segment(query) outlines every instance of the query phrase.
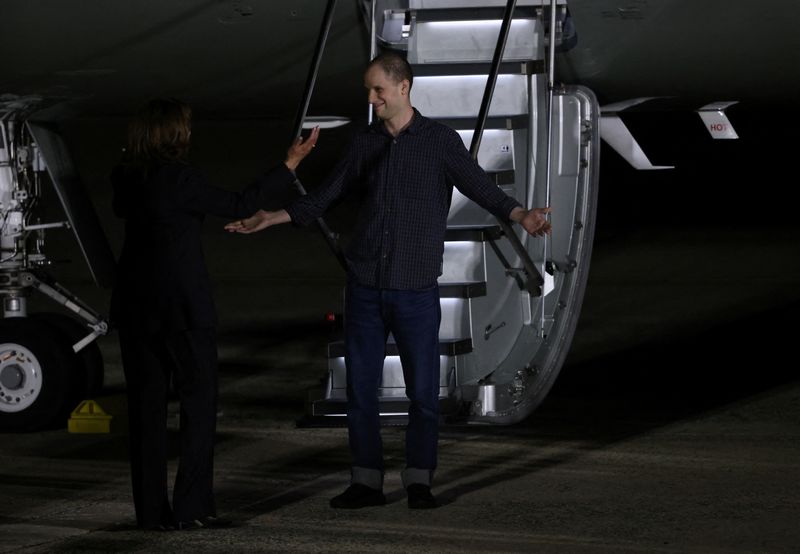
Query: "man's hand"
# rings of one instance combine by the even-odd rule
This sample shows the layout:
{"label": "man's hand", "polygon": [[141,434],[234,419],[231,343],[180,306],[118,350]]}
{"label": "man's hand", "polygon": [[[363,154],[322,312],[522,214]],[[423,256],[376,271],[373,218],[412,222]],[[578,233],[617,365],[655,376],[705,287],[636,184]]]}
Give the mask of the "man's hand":
{"label": "man's hand", "polygon": [[509,215],[511,220],[520,224],[530,235],[537,236],[543,236],[551,232],[551,225],[546,216],[551,211],[551,207],[541,208],[536,208],[528,210],[518,207],[513,209]]}
{"label": "man's hand", "polygon": [[248,218],[243,219],[226,224],[224,228],[228,231],[244,234],[248,234],[256,232],[277,224],[286,223],[292,221],[286,210],[274,211],[268,211],[260,210]]}
{"label": "man's hand", "polygon": [[298,137],[290,147],[287,152],[287,157],[284,163],[293,172],[297,167],[302,159],[315,147],[319,134],[319,126],[313,128],[308,138],[304,140],[302,136]]}

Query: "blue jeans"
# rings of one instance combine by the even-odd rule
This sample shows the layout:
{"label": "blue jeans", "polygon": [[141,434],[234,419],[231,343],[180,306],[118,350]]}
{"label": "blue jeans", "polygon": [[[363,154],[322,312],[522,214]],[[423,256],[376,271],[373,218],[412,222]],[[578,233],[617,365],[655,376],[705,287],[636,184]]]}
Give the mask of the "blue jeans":
{"label": "blue jeans", "polygon": [[380,386],[387,339],[390,332],[394,335],[402,365],[407,395],[410,401],[408,426],[406,432],[406,470],[403,475],[404,486],[417,482],[429,485],[437,463],[438,426],[439,422],[439,345],[438,334],[441,317],[438,285],[422,290],[377,289],[358,284],[351,280],[347,285],[345,303],[345,355],[347,378],[349,444],[353,457],[353,481],[377,488],[381,487],[384,468],[377,390]]}

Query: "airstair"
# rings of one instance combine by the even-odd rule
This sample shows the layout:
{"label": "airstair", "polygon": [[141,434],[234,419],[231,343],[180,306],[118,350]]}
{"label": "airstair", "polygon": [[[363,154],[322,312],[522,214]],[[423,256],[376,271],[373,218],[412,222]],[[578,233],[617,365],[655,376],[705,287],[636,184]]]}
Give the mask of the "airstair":
{"label": "airstair", "polygon": [[[362,0],[373,40],[373,54],[386,49],[403,52],[414,69],[411,103],[424,115],[453,127],[495,184],[526,207],[552,206],[552,234],[545,239],[528,236],[521,227],[502,223],[455,190],[449,214],[442,275],[439,279],[442,313],[440,332],[440,400],[443,417],[458,421],[509,424],[527,417],[548,393],[566,357],[577,322],[588,273],[596,207],[599,144],[598,105],[591,91],[581,87],[553,86],[551,45],[557,47],[566,39],[561,31],[568,16],[566,1],[526,0],[507,2],[500,0]],[[346,413],[346,379],[343,342],[333,342],[328,347],[328,374],[323,387],[308,398],[308,421],[333,424]],[[402,421],[409,406],[398,352],[390,336],[379,394],[382,415],[388,421]]]}

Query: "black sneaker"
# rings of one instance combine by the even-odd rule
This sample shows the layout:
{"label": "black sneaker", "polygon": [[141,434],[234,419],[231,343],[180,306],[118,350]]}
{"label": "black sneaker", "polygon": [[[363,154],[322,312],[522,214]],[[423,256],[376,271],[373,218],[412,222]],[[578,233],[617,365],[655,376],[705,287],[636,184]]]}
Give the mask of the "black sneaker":
{"label": "black sneaker", "polygon": [[179,521],[177,525],[177,530],[189,530],[206,528],[211,529],[224,528],[233,526],[233,522],[227,519],[219,518],[215,516],[205,516],[194,520],[186,521]]}
{"label": "black sneaker", "polygon": [[352,509],[356,509],[371,506],[385,505],[386,501],[384,494],[380,491],[359,483],[353,483],[341,494],[331,499],[330,504],[331,508]]}
{"label": "black sneaker", "polygon": [[408,507],[411,509],[429,509],[436,508],[438,504],[435,498],[432,494],[429,486],[422,484],[416,483],[408,486],[407,490],[408,496]]}

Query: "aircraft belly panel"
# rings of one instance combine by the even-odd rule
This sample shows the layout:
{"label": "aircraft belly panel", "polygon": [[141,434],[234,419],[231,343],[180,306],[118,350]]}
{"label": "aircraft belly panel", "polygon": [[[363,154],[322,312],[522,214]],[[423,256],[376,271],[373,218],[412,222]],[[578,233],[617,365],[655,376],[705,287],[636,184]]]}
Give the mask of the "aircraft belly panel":
{"label": "aircraft belly panel", "polygon": [[41,124],[28,122],[28,127],[42,154],[49,175],[93,278],[98,285],[108,287],[112,285],[115,266],[114,257],[105,233],[100,224],[98,217],[74,167],[65,143],[57,133]]}

